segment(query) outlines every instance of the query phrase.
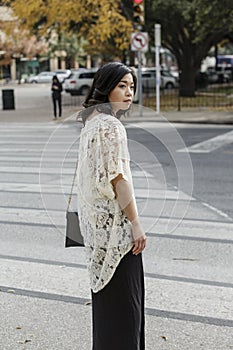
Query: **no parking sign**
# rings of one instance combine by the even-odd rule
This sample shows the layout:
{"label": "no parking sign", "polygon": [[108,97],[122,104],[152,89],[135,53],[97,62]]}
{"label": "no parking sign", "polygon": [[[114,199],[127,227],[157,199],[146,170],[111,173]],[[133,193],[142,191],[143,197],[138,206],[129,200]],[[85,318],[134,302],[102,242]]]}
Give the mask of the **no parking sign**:
{"label": "no parking sign", "polygon": [[147,52],[148,50],[148,33],[146,32],[136,32],[131,34],[131,50],[134,51],[138,51]]}

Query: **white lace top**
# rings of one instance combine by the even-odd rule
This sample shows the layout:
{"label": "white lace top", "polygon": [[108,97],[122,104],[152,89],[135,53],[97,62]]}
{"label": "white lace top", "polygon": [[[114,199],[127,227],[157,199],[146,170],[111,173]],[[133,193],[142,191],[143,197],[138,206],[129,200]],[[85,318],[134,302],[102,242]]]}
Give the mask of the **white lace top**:
{"label": "white lace top", "polygon": [[120,174],[132,185],[132,178],[129,163],[129,158],[126,133],[125,128],[119,120],[111,115],[100,114],[87,121],[81,132],[79,151],[79,160],[77,173],[78,185],[78,210],[79,214],[81,231],[84,239],[88,260],[88,268],[90,279],[91,288],[93,292],[97,292],[106,286],[112,277],[121,258],[133,247],[131,229],[131,224],[120,208],[115,196],[111,181]]}

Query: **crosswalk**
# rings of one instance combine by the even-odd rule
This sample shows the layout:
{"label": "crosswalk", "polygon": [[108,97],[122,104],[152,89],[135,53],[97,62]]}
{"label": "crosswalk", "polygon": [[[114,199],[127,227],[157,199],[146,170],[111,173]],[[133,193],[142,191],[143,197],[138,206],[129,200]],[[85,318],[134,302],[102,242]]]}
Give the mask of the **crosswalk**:
{"label": "crosswalk", "polygon": [[209,153],[214,151],[226,145],[233,143],[233,131],[228,131],[230,132],[227,132],[217,136],[193,145],[189,147],[178,150],[178,152],[200,153]]}
{"label": "crosswalk", "polygon": [[[0,234],[1,248],[0,262],[1,266],[0,288],[3,293],[14,289],[16,294],[42,297],[50,299],[81,303],[90,300],[90,293],[83,249],[66,252],[63,245],[65,229],[65,212],[77,154],[77,141],[81,127],[71,123],[57,127],[51,123],[47,124],[39,123],[29,124],[6,123],[1,125],[0,134],[0,222],[1,230]],[[146,304],[148,317],[169,318],[212,325],[233,327],[232,300],[231,296],[233,285],[229,282],[232,278],[232,254],[233,240],[232,233],[233,223],[228,217],[199,201],[190,194],[161,181],[151,170],[151,164],[144,158],[142,163],[132,168],[132,172],[139,212],[145,230],[148,234],[147,248],[144,254],[146,285]],[[14,254],[9,247],[14,237]],[[21,247],[23,240],[25,248]]]}

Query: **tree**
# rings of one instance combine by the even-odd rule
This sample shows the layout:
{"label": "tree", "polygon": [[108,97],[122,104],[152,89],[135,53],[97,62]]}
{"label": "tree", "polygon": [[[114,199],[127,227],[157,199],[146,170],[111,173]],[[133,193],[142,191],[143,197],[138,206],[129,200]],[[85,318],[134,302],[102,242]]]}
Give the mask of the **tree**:
{"label": "tree", "polygon": [[163,46],[169,49],[176,57],[181,74],[180,77],[180,92],[182,96],[195,96],[195,76],[201,65],[202,60],[206,57],[211,47],[216,45],[232,31],[233,27],[233,0],[170,0],[145,0],[147,27],[148,31],[153,35],[154,23],[160,23],[162,30],[162,42]]}
{"label": "tree", "polygon": [[22,26],[30,31],[40,37],[44,37],[48,39],[54,31],[66,33],[66,35],[71,35],[75,34],[78,38],[83,37],[93,48],[99,47],[104,49],[104,44],[112,43],[116,50],[122,52],[129,47],[131,28],[132,30],[132,24],[123,14],[120,6],[121,0],[66,0],[61,3],[60,0],[28,0],[25,7],[25,0],[5,0],[9,3],[15,14],[21,21]]}
{"label": "tree", "polygon": [[11,19],[7,21],[0,21],[0,28],[1,32],[0,43],[0,50],[4,51],[3,60],[5,63],[9,64],[14,57],[19,63],[18,67],[19,69],[18,73],[19,83],[21,79],[21,71],[20,58],[25,57],[31,59],[38,55],[46,53],[47,49],[47,44],[43,41],[38,41],[35,35],[31,35],[29,31],[25,29],[21,30],[19,28],[19,23],[16,17],[15,18],[11,12],[9,12],[9,16]]}
{"label": "tree", "polygon": [[47,47],[46,43],[37,40],[36,35],[30,36],[26,30],[20,32],[18,28],[15,28],[10,35],[7,36],[5,42],[3,43],[2,48],[5,53],[5,59],[9,58],[9,63],[13,57],[15,58],[18,66],[18,81],[20,85],[21,79],[22,70],[21,63],[21,57],[25,57],[32,60],[35,56],[43,54],[47,52]]}

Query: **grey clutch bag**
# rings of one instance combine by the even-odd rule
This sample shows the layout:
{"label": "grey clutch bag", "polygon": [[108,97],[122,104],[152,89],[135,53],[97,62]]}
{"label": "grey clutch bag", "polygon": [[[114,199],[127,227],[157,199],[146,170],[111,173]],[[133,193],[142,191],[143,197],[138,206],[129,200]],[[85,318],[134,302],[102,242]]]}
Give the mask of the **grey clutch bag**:
{"label": "grey clutch bag", "polygon": [[83,237],[81,234],[80,226],[79,221],[78,213],[76,210],[75,212],[69,211],[69,209],[72,197],[74,184],[77,172],[78,161],[77,160],[76,165],[75,172],[73,178],[70,195],[69,196],[67,209],[66,214],[66,230],[65,247],[84,247],[84,242]]}

